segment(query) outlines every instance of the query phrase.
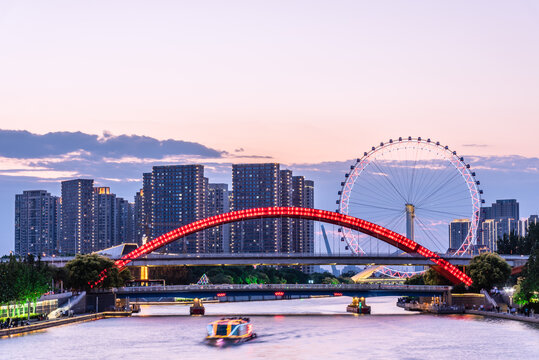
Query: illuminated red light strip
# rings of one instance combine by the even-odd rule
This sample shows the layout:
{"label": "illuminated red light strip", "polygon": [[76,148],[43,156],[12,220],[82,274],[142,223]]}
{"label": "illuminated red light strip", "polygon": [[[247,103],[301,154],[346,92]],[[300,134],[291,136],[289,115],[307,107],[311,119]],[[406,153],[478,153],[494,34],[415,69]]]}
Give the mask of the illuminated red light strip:
{"label": "illuminated red light strip", "polygon": [[[120,270],[133,260],[141,256],[149,254],[157,249],[181,238],[202,230],[232,222],[262,218],[281,217],[301,218],[325,222],[349,228],[377,238],[408,253],[416,253],[425,257],[437,265],[436,270],[442,275],[455,283],[463,282],[468,286],[472,284],[472,280],[456,267],[429,250],[402,235],[380,226],[351,216],[319,209],[291,207],[267,207],[242,210],[217,215],[188,224],[162,235],[127,254],[114,263]],[[101,279],[93,284],[95,285],[102,281]]]}

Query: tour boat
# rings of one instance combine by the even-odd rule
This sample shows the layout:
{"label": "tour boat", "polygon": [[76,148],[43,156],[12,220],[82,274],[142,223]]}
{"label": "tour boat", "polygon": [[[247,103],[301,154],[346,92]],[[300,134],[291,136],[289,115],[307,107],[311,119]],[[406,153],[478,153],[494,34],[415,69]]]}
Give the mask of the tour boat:
{"label": "tour boat", "polygon": [[252,325],[249,318],[233,317],[231,318],[224,318],[210,323],[207,327],[207,333],[206,340],[213,341],[223,341],[242,342],[250,340],[256,337],[256,335],[252,329]]}

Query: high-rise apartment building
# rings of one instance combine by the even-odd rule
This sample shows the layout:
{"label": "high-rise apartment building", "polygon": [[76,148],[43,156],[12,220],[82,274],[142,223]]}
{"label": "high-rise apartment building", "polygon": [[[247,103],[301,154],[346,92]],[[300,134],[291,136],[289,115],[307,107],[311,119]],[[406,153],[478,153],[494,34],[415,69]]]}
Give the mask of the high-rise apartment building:
{"label": "high-rise apartment building", "polygon": [[[315,248],[314,239],[315,236],[314,231],[314,221],[309,221],[305,226],[304,236],[303,241],[303,252],[314,253]],[[314,208],[314,181],[310,180],[305,180],[304,185],[304,198],[303,207],[310,208]]]}
{"label": "high-rise apartment building", "polygon": [[[281,206],[280,190],[280,166],[276,163],[268,163],[266,164],[235,164],[232,168],[232,186],[233,196],[232,207],[233,211],[261,207]],[[231,224],[231,252],[239,253],[244,252],[279,252],[281,248],[281,225],[278,219],[256,219]]]}
{"label": "high-rise apartment building", "polygon": [[134,204],[120,197],[116,197],[115,201],[114,222],[114,236],[112,245],[118,245],[124,243],[131,243],[135,242],[134,206]]}
{"label": "high-rise apartment building", "polygon": [[31,254],[37,256],[54,254],[57,246],[58,224],[57,216],[58,216],[59,199],[44,190],[35,190],[31,191],[25,191],[21,194],[17,194],[15,198],[15,254],[20,255]]}
{"label": "high-rise apartment building", "polygon": [[94,191],[93,186],[93,179],[76,179],[61,182],[62,201],[60,237],[59,244],[59,252],[63,254],[71,254],[88,253],[93,252],[95,248],[93,232],[94,228],[93,221],[93,195]]}
{"label": "high-rise apartment building", "polygon": [[93,197],[93,218],[93,227],[94,225],[93,234],[94,239],[93,244],[92,251],[100,250],[108,248],[116,244],[115,240],[116,210],[116,195],[111,193],[109,187],[95,187]]}
{"label": "high-rise apartment building", "polygon": [[[312,221],[301,219],[293,219],[293,230],[291,252],[311,253],[314,252],[314,225]],[[294,176],[292,183],[292,206],[296,207],[313,208],[314,206],[314,182],[306,179],[302,176]]]}
{"label": "high-rise apartment building", "polygon": [[142,239],[144,234],[143,219],[144,218],[143,213],[143,191],[142,189],[135,194],[134,201],[134,242],[138,244],[139,246],[142,245]]}
{"label": "high-rise apartment building", "polygon": [[[510,235],[513,231],[516,235],[520,235],[523,228],[519,220],[519,203],[514,199],[504,199],[502,200],[498,200],[489,207],[482,207],[480,211],[480,221],[478,231],[478,245],[487,246],[490,250],[495,251],[497,248],[496,241],[506,235]],[[493,220],[493,222],[488,222],[485,226],[484,223],[488,220]],[[489,247],[486,243],[491,244]]]}
{"label": "high-rise apartment building", "polygon": [[[233,165],[232,178],[233,194],[232,209],[239,210],[260,207],[285,206],[314,207],[314,183],[301,176],[294,176],[290,170],[280,170],[280,165],[275,163],[267,164],[243,164]],[[245,221],[231,225],[231,252],[314,252],[314,226],[311,221],[296,219],[281,218],[283,219],[265,219]]]}
{"label": "high-rise apartment building", "polygon": [[459,249],[461,245],[465,242],[467,236],[471,225],[470,219],[457,219],[452,221],[449,225],[449,243],[450,251],[455,251]]}
{"label": "high-rise apartment building", "polygon": [[[314,253],[314,225],[313,221],[302,219],[292,219],[292,235],[291,252],[306,253]],[[292,179],[292,197],[291,206],[309,208],[314,208],[314,182],[306,179],[302,176],[294,176]],[[305,265],[300,267],[301,270],[306,273],[313,273],[314,267],[312,266]]]}
{"label": "high-rise apartment building", "polygon": [[[207,188],[206,211],[206,216],[212,216],[226,213],[230,211],[229,195],[228,184],[209,183]],[[218,227],[211,228],[206,231],[205,252],[210,253],[226,253],[230,252],[230,224],[226,224]]]}
{"label": "high-rise apartment building", "polygon": [[497,228],[496,223],[494,219],[487,219],[481,222],[481,227],[480,232],[481,236],[479,245],[484,246],[492,251],[497,251],[497,239],[498,241],[497,232]]}
{"label": "high-rise apartment building", "polygon": [[502,219],[497,219],[495,220],[496,228],[496,235],[498,239],[500,239],[505,235],[509,235],[513,233],[513,234],[518,235],[519,229],[519,222],[517,219],[509,218],[500,218]]}
{"label": "high-rise apartment building", "polygon": [[[200,165],[176,165],[172,166],[154,166],[149,180],[145,173],[144,182],[144,212],[148,206],[150,215],[150,229],[152,239],[177,228],[203,218],[206,214],[205,209],[206,194],[204,176],[204,167]],[[166,250],[170,252],[181,253],[179,252],[195,253],[204,251],[204,232],[199,232],[181,239],[167,246]],[[148,183],[152,184],[148,189]]]}
{"label": "high-rise apartment building", "polygon": [[[279,206],[285,207],[289,207],[293,206],[293,175],[291,170],[280,170],[280,202]],[[294,235],[294,219],[288,218],[283,218],[280,220],[281,224],[281,247],[280,252],[287,253],[293,252],[294,242],[293,243]]]}
{"label": "high-rise apartment building", "polygon": [[148,241],[152,240],[152,231],[151,227],[152,221],[152,200],[153,178],[153,173],[143,173],[143,188],[139,191],[140,196],[139,203],[140,208],[137,210],[139,218],[136,224],[137,232],[138,236],[137,238],[141,245],[144,241]]}
{"label": "high-rise apartment building", "polygon": [[507,199],[503,200],[497,200],[491,205],[492,211],[491,216],[495,219],[505,219],[510,218],[515,220],[519,220],[519,203],[514,199]]}

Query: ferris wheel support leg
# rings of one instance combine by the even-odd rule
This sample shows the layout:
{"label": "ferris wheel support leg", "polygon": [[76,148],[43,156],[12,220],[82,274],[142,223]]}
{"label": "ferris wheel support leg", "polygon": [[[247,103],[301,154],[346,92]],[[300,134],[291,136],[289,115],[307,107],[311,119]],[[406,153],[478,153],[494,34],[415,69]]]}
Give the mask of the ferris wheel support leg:
{"label": "ferris wheel support leg", "polygon": [[415,241],[414,230],[415,207],[411,204],[407,204],[405,205],[406,215],[406,234],[407,238],[413,241]]}

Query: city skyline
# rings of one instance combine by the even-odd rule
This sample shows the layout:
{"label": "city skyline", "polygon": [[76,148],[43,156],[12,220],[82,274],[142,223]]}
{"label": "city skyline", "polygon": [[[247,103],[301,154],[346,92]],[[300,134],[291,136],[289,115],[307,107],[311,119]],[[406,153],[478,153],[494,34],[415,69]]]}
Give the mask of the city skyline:
{"label": "city skyline", "polygon": [[[76,154],[67,155],[63,154],[73,141],[66,141],[57,149],[52,141],[38,136],[37,142],[41,141],[40,147],[54,154],[45,152],[41,158],[35,157],[26,161],[29,167],[24,174],[18,174],[19,169],[6,176],[7,170],[0,179],[6,191],[1,194],[4,200],[4,205],[0,207],[0,211],[6,214],[0,221],[5,223],[7,238],[0,243],[0,248],[6,253],[13,249],[12,243],[13,215],[13,195],[26,190],[45,190],[54,195],[60,195],[59,187],[60,181],[76,178],[94,178],[96,186],[110,187],[115,194],[134,203],[134,196],[142,187],[142,174],[150,169],[152,165],[171,165],[171,159],[181,164],[190,164],[193,160],[204,165],[208,176],[212,182],[232,184],[231,175],[232,163],[227,162],[232,159],[201,145],[188,144],[190,148],[197,147],[199,155],[185,154],[185,158],[178,156],[171,158],[171,150],[155,139],[143,138],[153,152],[152,159],[137,158],[141,151],[137,149],[141,138],[133,137],[114,137],[112,143],[80,141],[88,150],[82,149]],[[482,182],[482,188],[487,190],[483,196],[487,203],[493,202],[497,199],[517,198],[521,204],[523,218],[538,213],[535,184],[539,181],[539,176],[526,165],[526,160],[516,158],[504,159],[489,157],[465,156],[474,170],[477,168],[478,177]],[[316,198],[315,207],[328,210],[334,210],[339,184],[353,160],[315,164],[294,164],[286,167],[316,181],[319,194]],[[26,143],[24,139],[10,148],[11,156],[17,151],[26,152],[39,150],[25,148]],[[268,162],[269,158],[235,158],[235,162]],[[56,142],[63,136],[79,138],[86,134],[63,134],[51,134]],[[109,153],[131,159],[128,161],[116,161],[106,157]],[[185,145],[180,141],[170,141],[166,144],[175,151],[175,145]],[[76,175],[68,178],[62,172],[67,166],[74,172],[66,175]],[[49,172],[49,167],[55,175],[51,177],[41,176],[41,171]],[[36,156],[30,152],[27,157]],[[13,189],[10,194],[9,188]]]}
{"label": "city skyline", "polygon": [[[69,198],[68,193],[64,193],[64,187],[74,183],[76,190],[78,186],[80,194],[80,183],[84,184],[88,188],[86,192],[94,195],[93,201],[88,197],[88,201],[94,203],[94,208],[89,208],[85,211],[95,213],[95,224],[89,224],[88,234],[85,236],[89,239],[85,241],[92,241],[92,245],[87,245],[86,249],[81,252],[93,251],[118,244],[114,239],[118,236],[114,234],[117,231],[128,231],[127,229],[119,230],[116,229],[116,221],[128,221],[126,220],[101,220],[108,213],[98,209],[104,206],[123,206],[129,209],[124,211],[130,211],[132,219],[130,221],[134,222],[130,235],[124,238],[133,239],[128,241],[140,243],[140,237],[145,231],[141,229],[145,226],[145,222],[139,217],[137,223],[137,214],[142,211],[141,216],[144,212],[145,205],[143,205],[146,200],[144,194],[151,194],[155,191],[153,186],[162,187],[161,191],[167,193],[179,186],[180,190],[185,185],[193,186],[197,189],[204,189],[207,197],[205,201],[206,205],[200,205],[199,212],[208,215],[217,210],[209,210],[208,206],[216,206],[218,203],[210,205],[207,201],[215,197],[210,195],[209,191],[211,187],[223,189],[228,187],[228,184],[223,184],[209,183],[210,179],[204,176],[204,166],[196,165],[170,165],[166,166],[154,166],[152,173],[142,173],[142,187],[133,195],[133,202],[123,199],[110,191],[110,187],[106,187],[100,186],[94,187],[94,179],[72,179],[61,182],[62,188],[62,197],[58,197],[52,196],[57,202],[62,202],[62,198]],[[277,186],[278,191],[274,193],[270,191],[267,195],[276,196],[283,196],[282,200],[274,199],[268,203],[259,203],[254,199],[261,196],[264,197],[264,193],[253,193],[250,195],[257,204],[251,204],[245,203],[245,206],[239,206],[242,208],[246,208],[264,206],[290,206],[289,201],[297,202],[302,200],[293,200],[293,198],[289,193],[287,201],[284,193],[289,190],[294,192],[297,197],[297,190],[293,190],[297,185],[292,185],[299,181],[312,187],[313,182],[309,180],[305,180],[305,176],[292,176],[292,171],[288,170],[278,170],[280,164],[276,163],[261,163],[256,164],[238,164],[232,166],[233,175],[238,167],[242,169],[249,169],[245,175],[248,176],[254,176],[249,174],[256,174],[257,169],[266,169],[270,170],[268,174],[277,171],[277,178],[272,180],[268,178],[270,185],[275,181],[281,184]],[[489,207],[485,204],[482,208],[481,215],[481,220],[496,219],[504,219],[512,222],[505,225],[496,223],[500,228],[496,231],[500,234],[509,233],[511,230],[506,229],[507,226],[514,227],[519,235],[525,235],[527,230],[523,226],[528,223],[528,215],[524,216],[519,216],[519,203],[514,199],[499,199]],[[38,198],[44,195],[50,197],[52,195],[43,190],[24,190],[22,194],[17,194],[15,204],[24,204],[19,201],[19,197],[26,196],[32,193],[37,193]],[[175,225],[174,224],[160,230],[155,227],[152,223],[149,228],[153,230],[149,236],[150,239],[156,237],[165,231],[169,231],[181,224],[182,220]],[[452,249],[453,245],[451,226],[455,223],[469,222],[469,220],[456,219],[448,224],[450,235],[448,239],[449,248]],[[75,219],[67,220],[62,217],[58,216],[58,228],[62,222],[62,227],[67,229]],[[485,240],[483,235],[478,235],[478,245],[486,245],[486,243],[491,243],[492,240]],[[16,219],[15,223],[16,233],[18,234],[19,225],[19,212],[18,207],[15,209]],[[62,251],[62,242],[65,241],[60,234],[57,240],[58,244],[57,250]],[[193,177],[194,171],[188,169],[196,169],[197,177],[200,179],[191,184],[189,179]],[[172,179],[167,182],[159,185],[161,181],[157,181],[156,174],[166,179]],[[110,231],[110,235],[103,235],[103,230],[97,230],[105,225],[111,229],[105,230],[106,233]],[[184,184],[171,180],[178,178],[178,174],[180,179],[185,178],[188,182]],[[314,207],[314,197],[307,201],[308,207]],[[80,213],[82,210],[72,209],[69,213]],[[529,214],[530,218],[536,218],[538,214]],[[267,176],[260,172],[261,179]],[[234,174],[232,180],[232,189],[234,186]],[[18,249],[17,240],[15,242],[15,249]],[[169,210],[167,219],[172,214]],[[189,252],[195,251],[195,248],[189,250]],[[152,218],[156,215],[152,211]],[[232,205],[229,210],[234,210]],[[192,216],[197,216],[194,211]],[[81,206],[73,204],[69,206]],[[106,204],[112,201],[113,202],[109,205]],[[461,239],[456,241],[462,243]],[[80,249],[74,251],[79,253]],[[185,214],[190,213],[189,209]],[[197,220],[194,217],[191,221]],[[126,227],[127,223],[121,226]],[[312,245],[309,245],[312,252]],[[142,204],[137,204],[141,200]],[[18,205],[19,207],[28,205]],[[85,244],[83,240],[80,244]],[[176,253],[179,248],[175,248]],[[483,231],[492,231],[488,230],[483,229]],[[110,216],[116,216],[111,213]],[[245,185],[250,186],[247,182]],[[199,194],[194,197],[198,198]],[[16,234],[15,239],[19,236]],[[221,246],[225,246],[223,242]],[[311,228],[310,232],[313,233]],[[105,239],[109,236],[108,240]],[[304,185],[298,185],[302,187]],[[180,193],[180,199],[182,198]],[[280,205],[275,201],[278,201]],[[137,211],[137,205],[139,208]],[[456,235],[460,237],[462,235]],[[47,214],[42,215],[47,216]]]}

